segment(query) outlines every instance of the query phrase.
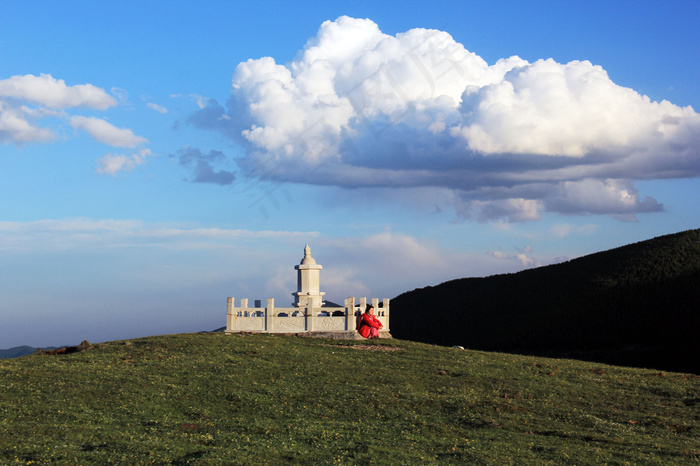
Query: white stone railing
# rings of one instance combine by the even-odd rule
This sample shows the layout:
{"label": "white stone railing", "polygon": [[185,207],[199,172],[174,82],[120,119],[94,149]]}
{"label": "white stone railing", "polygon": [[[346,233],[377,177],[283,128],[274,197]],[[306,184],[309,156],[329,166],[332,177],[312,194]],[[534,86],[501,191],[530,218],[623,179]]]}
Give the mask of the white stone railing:
{"label": "white stone railing", "polygon": [[[305,307],[275,308],[273,299],[268,297],[266,307],[248,307],[248,299],[241,299],[240,307],[235,307],[235,301],[233,297],[229,297],[227,301],[227,310],[226,333],[254,332],[259,333],[298,333],[315,332],[356,334],[357,325],[360,316],[366,307],[367,301],[364,297],[359,299],[359,308],[355,303],[355,298],[346,298],[344,307]],[[384,299],[380,308],[378,298],[373,298],[371,302],[375,309],[375,315],[383,325],[379,335],[389,335],[389,299]]]}

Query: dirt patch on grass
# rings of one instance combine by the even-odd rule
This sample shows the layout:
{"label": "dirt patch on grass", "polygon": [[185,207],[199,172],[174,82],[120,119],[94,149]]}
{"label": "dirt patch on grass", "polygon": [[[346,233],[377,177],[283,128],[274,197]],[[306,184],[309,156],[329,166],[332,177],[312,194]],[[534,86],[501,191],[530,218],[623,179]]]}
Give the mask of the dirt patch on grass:
{"label": "dirt patch on grass", "polygon": [[96,348],[88,340],[84,340],[79,345],[75,346],[64,347],[52,350],[42,350],[41,348],[37,348],[34,353],[36,355],[59,355],[70,354]]}
{"label": "dirt patch on grass", "polygon": [[358,350],[371,351],[379,351],[390,352],[397,351],[401,351],[405,348],[398,347],[378,345],[333,345],[333,347],[340,348],[346,348]]}

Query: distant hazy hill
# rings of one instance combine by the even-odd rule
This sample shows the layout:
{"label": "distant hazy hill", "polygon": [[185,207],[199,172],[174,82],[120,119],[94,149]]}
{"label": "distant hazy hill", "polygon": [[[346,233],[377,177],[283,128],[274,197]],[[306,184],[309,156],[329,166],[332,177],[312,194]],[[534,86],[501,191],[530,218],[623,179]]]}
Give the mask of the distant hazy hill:
{"label": "distant hazy hill", "polygon": [[[32,354],[39,348],[23,345],[7,349],[0,349],[0,359],[8,359],[15,358],[31,354]],[[44,347],[43,350],[51,350],[56,349],[56,347]]]}
{"label": "distant hazy hill", "polygon": [[511,274],[453,280],[437,286],[413,290],[394,298],[391,303],[392,316],[391,331],[396,338],[446,345],[460,345],[475,349],[570,357],[611,363],[700,373],[700,345],[697,340],[700,326],[700,230],[690,230],[582,257],[568,262]]}
{"label": "distant hazy hill", "polygon": [[26,355],[31,354],[37,349],[28,345],[19,346],[7,349],[0,349],[0,359],[7,359],[14,358]]}

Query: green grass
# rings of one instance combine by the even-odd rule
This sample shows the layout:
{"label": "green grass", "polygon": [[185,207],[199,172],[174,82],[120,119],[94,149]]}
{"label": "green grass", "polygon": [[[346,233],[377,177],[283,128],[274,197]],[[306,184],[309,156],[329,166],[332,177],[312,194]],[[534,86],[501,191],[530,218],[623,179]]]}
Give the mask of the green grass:
{"label": "green grass", "polygon": [[99,344],[95,350],[64,356],[33,356],[0,361],[0,463],[116,464],[268,464],[291,463],[322,464],[439,464],[684,464],[700,462],[700,377],[563,360],[459,350],[397,340],[358,342],[262,335],[185,334]]}

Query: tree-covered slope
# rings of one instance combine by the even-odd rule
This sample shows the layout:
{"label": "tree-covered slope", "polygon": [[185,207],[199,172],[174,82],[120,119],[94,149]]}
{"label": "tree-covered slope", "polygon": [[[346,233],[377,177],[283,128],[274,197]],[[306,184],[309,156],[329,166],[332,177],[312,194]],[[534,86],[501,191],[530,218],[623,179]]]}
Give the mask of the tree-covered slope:
{"label": "tree-covered slope", "polygon": [[461,345],[469,348],[574,357],[613,363],[700,373],[698,334],[700,321],[700,230],[690,230],[590,255],[563,263],[511,274],[453,280],[436,286],[413,290],[394,298],[391,303],[391,330],[394,337],[444,345]]}

